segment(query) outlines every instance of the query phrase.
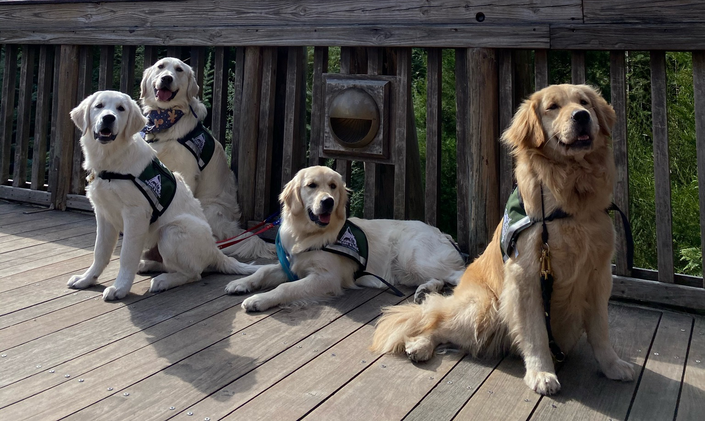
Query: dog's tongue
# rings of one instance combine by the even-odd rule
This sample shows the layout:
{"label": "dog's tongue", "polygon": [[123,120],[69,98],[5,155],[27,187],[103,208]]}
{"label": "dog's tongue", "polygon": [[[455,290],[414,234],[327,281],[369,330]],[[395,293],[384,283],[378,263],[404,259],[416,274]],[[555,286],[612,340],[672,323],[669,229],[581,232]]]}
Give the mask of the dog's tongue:
{"label": "dog's tongue", "polygon": [[167,89],[158,89],[156,95],[156,96],[159,101],[166,102],[170,100],[173,92]]}
{"label": "dog's tongue", "polygon": [[327,224],[330,222],[330,216],[332,216],[328,213],[324,213],[317,216],[322,223]]}
{"label": "dog's tongue", "polygon": [[589,140],[589,135],[582,135],[578,137],[578,140],[581,141]]}

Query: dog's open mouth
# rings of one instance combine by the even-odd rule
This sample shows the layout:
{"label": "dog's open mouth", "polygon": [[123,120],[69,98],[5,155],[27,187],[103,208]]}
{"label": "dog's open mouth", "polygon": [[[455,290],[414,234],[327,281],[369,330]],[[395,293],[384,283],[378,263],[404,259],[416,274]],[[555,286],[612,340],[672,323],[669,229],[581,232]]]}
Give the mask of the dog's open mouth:
{"label": "dog's open mouth", "polygon": [[318,215],[314,214],[314,212],[309,209],[308,210],[308,214],[311,221],[312,221],[318,225],[323,226],[327,226],[330,222],[331,214],[329,213],[323,213]]}
{"label": "dog's open mouth", "polygon": [[104,128],[99,131],[100,132],[94,133],[94,138],[102,143],[106,143],[115,140],[115,139],[117,135],[116,133],[112,133],[112,129]]}
{"label": "dog's open mouth", "polygon": [[583,133],[578,136],[574,142],[567,144],[569,143],[560,142],[562,146],[568,149],[587,149],[591,147],[593,139],[590,135]]}
{"label": "dog's open mouth", "polygon": [[166,88],[160,88],[154,90],[155,96],[158,101],[162,102],[166,102],[170,101],[177,95],[179,91],[178,89],[172,92],[172,91]]}

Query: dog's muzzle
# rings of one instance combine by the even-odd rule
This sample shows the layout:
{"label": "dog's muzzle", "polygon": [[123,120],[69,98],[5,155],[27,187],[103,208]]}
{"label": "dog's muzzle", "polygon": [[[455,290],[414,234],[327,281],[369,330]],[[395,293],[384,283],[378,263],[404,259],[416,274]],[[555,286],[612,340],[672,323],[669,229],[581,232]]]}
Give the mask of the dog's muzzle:
{"label": "dog's muzzle", "polygon": [[155,88],[154,91],[155,97],[157,101],[164,102],[168,102],[172,100],[178,94],[179,90],[171,91],[170,89],[163,87],[159,88]]}
{"label": "dog's muzzle", "polygon": [[116,139],[117,133],[113,133],[111,129],[109,128],[103,128],[98,131],[99,132],[94,132],[94,139],[97,140],[102,143],[107,143],[115,140]]}
{"label": "dog's muzzle", "polygon": [[308,215],[311,221],[317,224],[317,225],[325,227],[326,226],[330,223],[331,214],[330,212],[326,213],[316,214],[310,209],[308,209]]}

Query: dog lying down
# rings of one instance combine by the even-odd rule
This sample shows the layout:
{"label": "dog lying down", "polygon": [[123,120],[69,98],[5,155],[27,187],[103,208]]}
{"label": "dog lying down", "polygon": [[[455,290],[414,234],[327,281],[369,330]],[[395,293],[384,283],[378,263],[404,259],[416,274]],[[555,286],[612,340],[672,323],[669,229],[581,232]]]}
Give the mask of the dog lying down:
{"label": "dog lying down", "polygon": [[[198,98],[199,88],[193,70],[179,59],[167,57],[160,60],[145,70],[141,84],[141,100],[143,111],[150,119],[143,131],[145,139],[157,151],[158,157],[170,170],[179,172],[195,196],[201,203],[203,211],[217,241],[228,239],[244,232],[239,226],[241,214],[237,198],[237,185],[221,143],[214,140],[201,122],[207,115],[206,107]],[[224,253],[246,259],[275,257],[274,245],[267,243],[258,236],[254,236],[224,249]]]}
{"label": "dog lying down", "polygon": [[[207,269],[225,273],[245,275],[253,273],[258,266],[241,263],[218,250],[200,205],[177,172],[173,174],[156,159],[156,153],[138,134],[146,122],[138,106],[127,94],[111,91],[100,91],[86,98],[70,114],[74,123],[83,132],[80,141],[85,157],[84,167],[90,174],[87,195],[95,211],[97,231],[93,263],[84,274],[71,276],[68,287],[82,289],[93,285],[109,262],[120,232],[123,233],[119,272],[114,284],[103,291],[104,300],[121,299],[127,295],[137,272],[166,272],[155,277],[151,282],[150,292],[163,291],[201,278],[201,273]],[[143,250],[158,247],[163,261],[139,260]]]}
{"label": "dog lying down", "polygon": [[[453,244],[452,239],[435,228],[418,221],[346,219],[347,190],[341,176],[332,169],[320,165],[300,170],[279,195],[282,206],[282,221],[278,239],[282,247],[278,252],[280,260],[289,261],[290,269],[284,269],[281,264],[263,266],[253,275],[230,282],[225,289],[228,294],[240,294],[267,288],[275,289],[248,297],[241,306],[248,311],[262,311],[274,306],[314,301],[341,294],[343,289],[356,287],[355,274],[366,265],[366,272],[381,277],[391,284],[418,286],[416,299],[420,300],[428,292],[441,290],[445,283],[456,285],[464,271],[464,260]],[[387,286],[375,277],[367,275],[358,279],[357,285],[381,288]],[[363,243],[357,227],[366,235],[368,248],[366,259]]]}
{"label": "dog lying down", "polygon": [[[554,394],[560,389],[551,354],[558,359],[573,347],[584,332],[603,373],[610,379],[629,381],[634,380],[633,366],[618,357],[610,343],[608,329],[608,302],[612,289],[611,260],[614,249],[614,232],[611,219],[606,210],[610,205],[615,173],[610,136],[616,118],[614,110],[594,89],[584,85],[554,85],[537,92],[522,104],[502,139],[516,158],[516,177],[526,213],[536,223],[525,228],[516,240],[511,233],[522,221],[510,224],[511,206],[497,229],[485,252],[470,265],[450,297],[431,293],[421,305],[403,305],[386,308],[376,327],[372,349],[382,353],[404,351],[413,362],[431,359],[437,344],[454,343],[472,354],[495,355],[515,349],[522,356],[526,367],[525,383],[539,394]],[[540,278],[543,243],[542,215],[546,216],[548,237],[549,267],[553,273],[552,293],[546,310],[542,298],[542,282]]]}

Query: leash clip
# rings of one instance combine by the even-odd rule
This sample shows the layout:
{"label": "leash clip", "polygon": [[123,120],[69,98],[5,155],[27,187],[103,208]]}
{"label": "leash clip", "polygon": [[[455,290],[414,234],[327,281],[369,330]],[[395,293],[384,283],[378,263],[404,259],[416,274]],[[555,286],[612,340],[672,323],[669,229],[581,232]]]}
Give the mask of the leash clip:
{"label": "leash clip", "polygon": [[541,255],[540,259],[541,269],[541,276],[545,278],[546,277],[552,274],[552,270],[550,252],[550,248],[548,244],[544,243],[542,247]]}

